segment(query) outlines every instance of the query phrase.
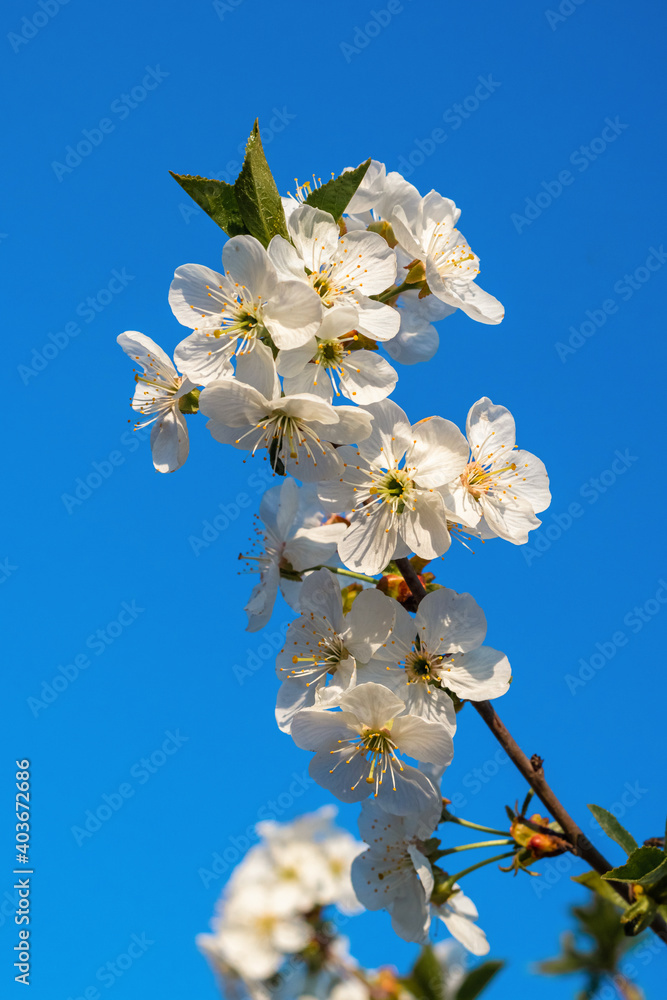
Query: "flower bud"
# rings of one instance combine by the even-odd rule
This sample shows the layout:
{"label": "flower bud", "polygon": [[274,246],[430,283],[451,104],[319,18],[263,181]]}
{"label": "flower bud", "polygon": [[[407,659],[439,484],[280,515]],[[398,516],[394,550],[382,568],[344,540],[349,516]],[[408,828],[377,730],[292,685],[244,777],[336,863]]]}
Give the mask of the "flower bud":
{"label": "flower bud", "polygon": [[371,232],[377,233],[383,237],[391,249],[396,247],[398,243],[391,225],[388,221],[384,220],[382,221],[373,221],[366,229]]}

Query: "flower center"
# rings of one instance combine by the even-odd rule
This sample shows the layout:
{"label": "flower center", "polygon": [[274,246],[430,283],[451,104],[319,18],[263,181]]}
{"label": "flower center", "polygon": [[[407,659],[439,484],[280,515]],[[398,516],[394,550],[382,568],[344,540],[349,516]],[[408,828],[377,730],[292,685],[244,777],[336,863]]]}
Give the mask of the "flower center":
{"label": "flower center", "polygon": [[321,340],[318,344],[318,353],[316,362],[326,368],[337,368],[347,353],[342,343],[336,339],[331,340]]}
{"label": "flower center", "polygon": [[258,447],[263,446],[268,447],[271,466],[275,472],[279,462],[288,457],[298,461],[299,455],[297,449],[301,447],[312,460],[317,464],[313,449],[325,454],[326,450],[316,432],[304,422],[279,410],[275,410],[264,417],[254,426],[244,433],[235,443],[239,444],[245,437],[258,431],[262,432],[253,446],[251,454],[254,455]]}
{"label": "flower center", "polygon": [[337,635],[330,639],[320,638],[318,642],[318,648],[311,656],[293,656],[292,661],[295,669],[281,668],[281,672],[287,672],[288,678],[310,678],[306,683],[307,688],[327,674],[333,675],[341,662],[349,657],[349,653],[343,644],[341,637]]}
{"label": "flower center", "polygon": [[389,775],[394,791],[396,787],[394,766],[401,772],[404,768],[397,756],[398,745],[391,739],[392,719],[379,729],[363,725],[358,738],[339,740],[339,748],[329,753],[344,755],[330,771],[330,773],[342,764],[348,764],[357,756],[363,757],[365,765],[351,790],[355,790],[362,780],[374,787],[374,798],[378,795],[379,789],[386,775]]}
{"label": "flower center", "polygon": [[405,657],[405,669],[407,676],[407,683],[435,684],[439,686],[439,678],[434,672],[441,664],[444,657],[430,653],[422,642],[419,646],[415,645],[412,651]]}
{"label": "flower center", "polygon": [[465,277],[471,279],[479,273],[478,260],[465,240],[456,229],[452,231],[442,224],[435,229],[431,242],[430,249],[436,268],[443,278],[460,278]]}
{"label": "flower center", "polygon": [[507,471],[515,471],[516,467],[515,463],[511,463],[502,468],[498,469],[489,464],[485,466],[474,460],[469,462],[460,477],[462,484],[475,499],[479,500],[482,494],[486,494],[497,486],[497,477]]}
{"label": "flower center", "polygon": [[414,495],[414,483],[405,470],[399,469],[392,469],[374,478],[374,484],[368,491],[377,497],[380,502],[388,503],[395,514],[402,514],[406,507],[410,505]]}

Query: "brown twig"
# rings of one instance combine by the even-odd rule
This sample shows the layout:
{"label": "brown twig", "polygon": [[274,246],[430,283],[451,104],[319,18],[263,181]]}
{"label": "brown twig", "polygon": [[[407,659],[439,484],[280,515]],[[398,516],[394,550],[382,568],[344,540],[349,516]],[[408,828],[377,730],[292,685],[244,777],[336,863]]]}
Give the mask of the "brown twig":
{"label": "brown twig", "polygon": [[[597,872],[603,875],[613,867],[587,838],[552,790],[545,779],[542,764],[542,759],[535,754],[529,759],[503,724],[489,701],[470,702],[482,718],[514,764],[546,808],[561,826],[572,846],[573,853],[581,857]],[[405,558],[394,560],[418,604],[427,593],[410,561]],[[656,935],[667,943],[667,924],[662,917],[656,916],[650,926]],[[633,902],[628,884],[612,882],[615,891],[627,901]]]}

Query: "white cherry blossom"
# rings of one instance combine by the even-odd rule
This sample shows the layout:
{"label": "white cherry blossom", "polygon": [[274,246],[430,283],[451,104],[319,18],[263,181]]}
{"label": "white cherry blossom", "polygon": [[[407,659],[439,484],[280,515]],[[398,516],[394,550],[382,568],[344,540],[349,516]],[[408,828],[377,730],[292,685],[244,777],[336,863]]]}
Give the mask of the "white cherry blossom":
{"label": "white cherry blossom", "polygon": [[399,543],[427,560],[442,555],[450,545],[445,505],[438,487],[461,475],[465,467],[468,450],[465,438],[453,423],[440,417],[431,417],[412,425],[403,411],[392,401],[386,400],[366,407],[373,420],[372,433],[358,444],[358,448],[344,447],[337,450],[344,467],[342,474],[319,486],[320,497],[327,510],[352,510],[350,527],[339,545],[339,557],[351,569],[371,574],[380,572],[392,558]]}
{"label": "white cherry blossom", "polygon": [[365,679],[384,683],[404,700],[409,713],[446,726],[454,733],[456,726],[456,713],[447,689],[462,699],[481,701],[498,697],[508,690],[511,677],[511,668],[505,655],[482,644],[487,628],[485,614],[471,595],[441,588],[427,594],[422,600],[414,618],[400,605],[396,605],[395,620],[387,639],[376,651],[372,661],[366,669]]}
{"label": "white cherry blossom", "polygon": [[259,516],[265,528],[262,534],[263,552],[249,557],[260,573],[260,582],[255,586],[245,610],[248,616],[247,631],[255,632],[269,622],[279,587],[288,604],[298,610],[298,592],[301,585],[296,581],[281,575],[281,570],[300,572],[311,567],[324,563],[333,555],[338,541],[346,529],[345,523],[324,524],[313,508],[312,494],[308,490],[300,489],[292,479],[287,478],[265,491],[260,504]]}
{"label": "white cherry blossom", "polygon": [[252,352],[256,341],[269,335],[278,349],[298,347],[312,338],[318,329],[322,314],[322,304],[319,296],[302,282],[279,276],[264,247],[253,236],[232,237],[224,246],[222,254],[224,275],[202,265],[186,264],[177,269],[169,292],[169,302],[176,318],[195,331],[177,346],[175,356],[177,363],[192,379],[205,386],[225,375],[230,358],[236,353]]}
{"label": "white cherry blossom", "polygon": [[395,310],[368,296],[381,293],[393,284],[396,274],[396,255],[379,234],[357,230],[340,237],[339,227],[330,214],[305,204],[292,211],[287,223],[292,243],[277,234],[270,242],[268,252],[282,281],[300,280],[316,291],[325,307],[350,306],[356,310],[358,330],[375,340],[387,341],[398,332],[400,320]]}
{"label": "white cherry blossom", "polygon": [[440,818],[441,804],[428,815],[393,816],[384,811],[375,800],[368,800],[362,804],[359,820],[359,830],[363,840],[369,845],[366,851],[356,857],[352,864],[352,883],[359,901],[369,910],[387,909],[391,915],[393,929],[403,940],[421,942],[426,940],[430,923],[430,900],[434,885],[431,864],[423,852],[423,842],[431,836]]}
{"label": "white cherry blossom", "polygon": [[390,395],[399,377],[390,364],[375,351],[355,348],[355,341],[359,339],[356,327],[358,319],[356,311],[348,306],[341,306],[327,311],[315,338],[299,348],[280,352],[277,361],[278,372],[284,376],[284,390],[287,395],[304,392],[317,395],[329,402],[336,396],[343,395],[352,401],[362,405],[376,402]]}
{"label": "white cherry blossom", "polygon": [[154,467],[160,472],[165,473],[176,471],[185,463],[189,452],[189,438],[185,417],[179,407],[180,401],[197,386],[186,377],[180,375],[167,355],[152,339],[136,331],[126,331],[118,336],[117,341],[128,356],[142,367],[143,373],[136,375],[136,387],[131,405],[133,410],[149,418],[143,422],[137,422],[136,427],[144,427],[154,423],[150,439]]}
{"label": "white cherry blossom", "polygon": [[535,515],[548,507],[551,499],[548,476],[544,464],[534,454],[516,448],[515,422],[510,412],[503,406],[493,404],[487,397],[482,397],[469,410],[466,427],[469,446],[469,459],[463,474],[449,483],[443,494],[447,508],[451,511],[452,519],[470,528],[484,527],[483,536],[495,535],[515,544],[526,543],[530,530],[537,528],[541,522]]}
{"label": "white cherry blossom", "polygon": [[363,409],[347,406],[333,406],[317,396],[305,393],[283,396],[275,389],[273,395],[266,395],[254,387],[234,379],[224,379],[209,384],[202,392],[199,403],[200,411],[209,418],[207,426],[214,439],[254,453],[259,449],[267,449],[272,468],[276,469],[281,461],[285,470],[302,481],[313,482],[332,478],[342,472],[342,460],[333,445],[362,440],[370,434],[371,418]]}
{"label": "white cherry blossom", "polygon": [[426,776],[400,759],[399,753],[437,764],[450,762],[453,753],[450,733],[442,726],[405,714],[405,703],[381,684],[363,683],[342,695],[339,701],[341,711],[314,708],[301,710],[292,721],[291,734],[296,744],[303,749],[316,751],[309,768],[310,775],[344,802],[362,801],[372,792],[383,809],[397,815],[427,811],[439,798],[439,794]]}
{"label": "white cherry blossom", "polygon": [[426,279],[431,293],[449,305],[459,308],[474,320],[488,324],[500,323],[505,313],[500,302],[476,284],[475,279],[479,271],[479,261],[460,232],[455,227],[461,212],[452,201],[431,190],[416,206],[411,204],[407,213],[404,205],[397,204],[392,214],[392,226],[397,239],[406,251],[425,265]]}
{"label": "white cherry blossom", "polygon": [[312,573],[303,584],[299,599],[301,617],[289,625],[284,648],[277,657],[276,670],[282,682],[277,699],[276,718],[281,731],[289,732],[294,715],[303,708],[312,706],[319,695],[329,694],[328,702],[333,701],[357,682],[357,666],[368,662],[387,637],[393,621],[393,603],[376,589],[363,590],[356,598],[348,614],[343,615],[340,587],[328,570],[324,569]]}
{"label": "white cherry blossom", "polygon": [[236,891],[226,900],[218,916],[213,922],[213,934],[197,936],[197,944],[215,961],[219,961],[231,967],[242,976],[252,980],[266,979],[276,973],[283,963],[285,955],[301,951],[312,937],[312,930],[305,920],[292,909],[292,899],[284,894],[280,888],[253,881],[239,885]]}

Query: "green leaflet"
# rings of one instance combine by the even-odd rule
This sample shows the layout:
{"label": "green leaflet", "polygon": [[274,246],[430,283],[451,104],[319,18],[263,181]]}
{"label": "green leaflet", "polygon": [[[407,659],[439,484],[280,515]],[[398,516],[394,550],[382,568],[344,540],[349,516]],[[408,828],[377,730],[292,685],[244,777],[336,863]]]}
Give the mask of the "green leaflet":
{"label": "green leaflet", "polygon": [[603,877],[604,879],[625,882],[638,883],[648,888],[667,876],[667,861],[663,851],[658,848],[644,846],[637,849],[631,853],[626,864],[610,870]]}
{"label": "green leaflet", "polygon": [[454,1000],[475,1000],[482,992],[488,984],[504,966],[503,961],[487,961],[477,967],[466,976],[455,995]]}
{"label": "green leaflet", "polygon": [[224,182],[213,179],[209,179],[198,176],[180,175],[170,171],[171,175],[194,201],[200,206],[227,235],[233,236],[249,233],[244,223],[233,186]]}
{"label": "green leaflet", "polygon": [[610,812],[603,808],[598,806],[589,804],[588,807],[606,834],[618,844],[619,844],[628,855],[632,854],[638,847],[637,843],[630,833],[626,830]]}
{"label": "green leaflet", "polygon": [[247,232],[256,238],[266,247],[274,235],[280,235],[289,240],[282,202],[263,150],[257,119],[246,146],[246,153],[242,169],[234,184],[233,191]]}
{"label": "green leaflet", "polygon": [[371,162],[370,158],[353,170],[343,173],[320,187],[313,190],[308,196],[305,203],[328,213],[332,215],[337,222],[344,212],[364,177]]}

